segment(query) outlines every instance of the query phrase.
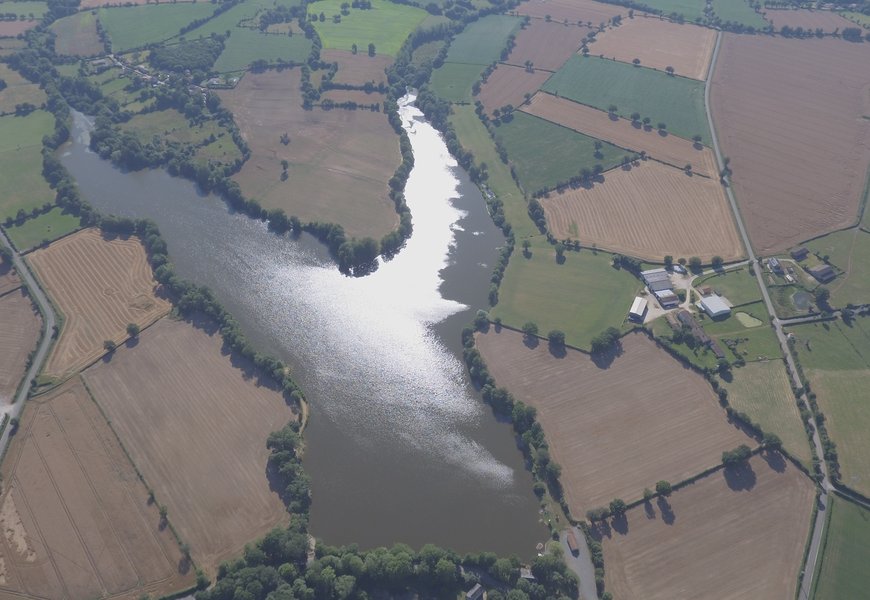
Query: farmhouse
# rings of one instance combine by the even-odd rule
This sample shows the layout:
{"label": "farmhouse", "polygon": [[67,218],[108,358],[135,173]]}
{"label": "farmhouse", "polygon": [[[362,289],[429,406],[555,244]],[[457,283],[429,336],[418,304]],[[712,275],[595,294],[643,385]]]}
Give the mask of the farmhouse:
{"label": "farmhouse", "polygon": [[808,268],[808,272],[821,283],[825,283],[829,282],[835,278],[836,274],[830,265],[825,264]]}
{"label": "farmhouse", "polygon": [[629,312],[629,318],[635,321],[642,322],[647,310],[647,300],[642,297],[636,297],[634,300]]}
{"label": "farmhouse", "polygon": [[807,248],[802,246],[791,250],[790,255],[793,259],[798,261],[803,260],[808,256],[809,252]]}
{"label": "farmhouse", "polygon": [[721,296],[712,295],[707,297],[702,298],[698,305],[713,319],[729,316],[731,311],[730,307]]}

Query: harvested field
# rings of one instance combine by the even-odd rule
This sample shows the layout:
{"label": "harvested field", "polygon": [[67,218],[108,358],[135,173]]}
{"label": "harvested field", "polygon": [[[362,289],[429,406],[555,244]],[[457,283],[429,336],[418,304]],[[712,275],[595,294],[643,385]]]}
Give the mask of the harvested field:
{"label": "harvested field", "polygon": [[0,37],[15,37],[31,29],[40,23],[40,20],[36,19],[34,20],[0,21]]}
{"label": "harvested field", "polygon": [[639,152],[643,151],[653,158],[681,169],[687,164],[691,164],[694,172],[709,177],[718,178],[718,170],[712,150],[675,135],[662,135],[657,131],[640,125],[634,126],[630,120],[619,118],[613,119],[606,112],[540,91],[534,96],[529,105],[521,107],[523,111],[624,148]]}
{"label": "harvested field", "polygon": [[810,10],[776,9],[771,7],[765,7],[765,18],[774,25],[775,30],[779,31],[784,25],[793,28],[801,27],[806,30],[815,31],[818,27],[826,33],[831,33],[835,30],[853,26],[853,23],[834,11]]}
{"label": "harvested field", "polygon": [[266,439],[270,433],[284,426],[294,415],[279,392],[251,377],[252,366],[234,355],[224,354],[220,334],[185,322],[163,319],[143,333],[136,347],[119,349],[109,362],[101,362],[84,372],[84,378],[149,485],[154,489],[157,500],[167,506],[169,517],[182,539],[189,543],[195,562],[213,576],[219,562],[239,555],[245,545],[288,519],[284,504],[270,488],[266,474],[267,456]]}
{"label": "harvested field", "polygon": [[487,83],[483,85],[477,98],[482,102],[487,112],[491,115],[494,109],[501,108],[508,104],[518,107],[524,102],[526,94],[534,95],[549,76],[548,71],[536,70],[531,73],[520,67],[500,64],[488,78]]}
{"label": "harvested field", "polygon": [[700,375],[682,366],[643,334],[630,334],[622,340],[622,355],[592,360],[588,355],[569,349],[564,357],[555,357],[543,342],[532,350],[525,344],[521,333],[503,329],[478,336],[477,345],[498,385],[505,387],[518,399],[537,408],[539,420],[545,432],[553,458],[562,468],[561,482],[572,514],[579,519],[588,509],[606,504],[616,497],[629,501],[639,499],[644,489],[663,479],[676,483],[720,463],[722,451],[753,441],[728,421],[710,386]]}
{"label": "harvested field", "polygon": [[89,229],[61,239],[44,249],[37,250],[27,256],[29,261],[65,318],[59,338],[44,368],[44,374],[55,377],[63,377],[79,370],[104,354],[103,342],[109,340],[119,343],[127,338],[126,325],[132,322],[143,328],[167,313],[170,308],[169,303],[157,295],[157,285],[143,247],[137,238],[106,240],[97,229]]}
{"label": "harvested field", "polygon": [[755,249],[760,254],[776,253],[811,237],[854,223],[870,158],[870,120],[860,118],[870,112],[867,83],[870,79],[870,62],[865,46],[831,38],[799,40],[765,36],[740,36],[725,34],[711,92],[711,105],[724,154],[731,157],[734,190]]}
{"label": "harvested field", "polygon": [[321,53],[321,61],[338,63],[338,70],[333,79],[333,83],[360,86],[372,81],[376,86],[382,83],[386,84],[386,78],[385,69],[392,65],[393,59],[389,56],[381,54],[371,57],[365,52],[359,52],[355,55],[348,51],[338,50],[326,50]]}
{"label": "harvested field", "polygon": [[14,113],[16,105],[27,102],[39,106],[46,100],[46,94],[39,88],[39,84],[32,83],[17,72],[9,68],[7,65],[0,63],[0,79],[6,82],[6,87],[0,93],[0,114],[5,113]]}
{"label": "harvested field", "polygon": [[[35,311],[30,299],[22,290],[17,290],[0,297],[0,407],[10,403],[26,370],[28,354],[35,349],[40,336],[41,320]],[[2,286],[5,278],[0,278],[0,286]]]}
{"label": "harvested field", "polygon": [[544,19],[549,15],[553,21],[575,23],[580,22],[597,26],[601,23],[609,22],[611,18],[617,15],[626,15],[628,10],[624,7],[596,2],[592,0],[531,0],[520,5],[514,10],[518,15]]}
{"label": "harvested field", "polygon": [[716,181],[698,176],[688,176],[684,172],[648,159],[629,170],[617,169],[604,173],[604,181],[589,188],[570,189],[541,200],[550,230],[557,239],[578,239],[585,245],[591,245],[645,259],[659,261],[669,254],[676,257],[699,256],[705,263],[717,255],[728,261],[743,257],[743,249],[721,185]]}
{"label": "harvested field", "polygon": [[578,50],[584,38],[592,29],[555,22],[549,22],[535,19],[526,28],[518,31],[515,40],[515,45],[506,62],[523,67],[528,59],[533,62],[534,68],[552,71],[558,70],[570,56]]}
{"label": "harvested field", "polygon": [[654,17],[636,17],[632,19],[623,20],[621,25],[598,35],[595,42],[589,46],[590,53],[629,63],[636,58],[640,59],[642,66],[664,71],[669,66],[673,68],[676,75],[702,80],[706,77],[717,33],[712,29],[686,24],[682,25]]}
{"label": "harvested field", "polygon": [[611,527],[599,528],[597,535],[602,541],[606,571],[606,588],[616,598],[716,598],[720,600],[794,598],[809,528],[815,490],[812,482],[780,454],[753,457],[747,466],[734,472],[719,470],[663,499],[633,508]]}
{"label": "harvested field", "polygon": [[103,416],[77,377],[47,396],[30,400],[3,467],[4,493],[0,507],[0,524],[4,532],[0,545],[4,572],[0,589],[0,597],[85,598],[111,597],[131,599],[150,594],[157,597],[192,586],[194,579],[193,569],[185,562],[169,528],[161,526],[157,505],[148,503],[148,492]]}
{"label": "harvested field", "polygon": [[349,102],[354,102],[360,105],[368,106],[372,104],[378,104],[382,106],[385,99],[384,94],[374,93],[367,93],[361,90],[329,90],[321,94],[320,104],[327,100],[337,104]]}
{"label": "harvested field", "polygon": [[[341,224],[350,236],[379,238],[393,230],[399,222],[394,205],[388,196],[388,182],[401,162],[398,139],[384,114],[358,110],[303,110],[299,70],[246,75],[235,89],[221,94],[228,108],[233,112],[253,155],[235,177],[245,195],[256,199],[266,208],[278,208],[305,221],[323,221]],[[282,159],[289,161],[289,176],[286,181],[281,181]],[[280,138],[284,131],[290,135],[290,144],[283,145]]]}
{"label": "harvested field", "polygon": [[57,53],[62,55],[89,56],[100,54],[105,50],[99,38],[96,27],[97,21],[96,16],[90,11],[84,11],[57,20],[51,26],[51,30],[57,35],[55,46]]}

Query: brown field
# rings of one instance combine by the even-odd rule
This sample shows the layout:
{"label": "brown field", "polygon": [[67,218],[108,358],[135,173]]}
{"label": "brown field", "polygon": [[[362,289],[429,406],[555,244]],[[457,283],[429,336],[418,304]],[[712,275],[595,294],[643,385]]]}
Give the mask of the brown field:
{"label": "brown field", "polygon": [[104,354],[103,342],[109,340],[120,343],[127,338],[126,325],[132,322],[145,327],[168,312],[171,304],[156,295],[158,288],[143,247],[136,238],[106,240],[97,229],[88,229],[61,239],[44,249],[37,250],[28,256],[28,260],[65,318],[61,333],[44,369],[46,376],[61,377],[76,372]]}
{"label": "brown field", "polygon": [[0,406],[11,403],[16,390],[25,373],[28,353],[35,349],[40,335],[41,319],[34,309],[30,299],[22,290],[10,292],[0,298]]}
{"label": "brown field", "polygon": [[766,6],[764,15],[767,21],[771,22],[776,30],[780,30],[784,26],[795,28],[800,27],[814,31],[820,27],[825,33],[831,33],[835,30],[855,26],[852,22],[832,11],[808,10],[777,10]]}
{"label": "brown field", "polygon": [[17,288],[21,285],[20,279],[15,269],[8,265],[4,264],[0,264],[0,295],[5,294]]}
{"label": "brown field", "polygon": [[637,17],[621,21],[622,25],[610,29],[598,35],[596,41],[589,46],[591,55],[600,55],[629,63],[638,57],[641,61],[641,65],[663,71],[669,66],[673,67],[677,75],[700,80],[705,80],[716,38],[716,32],[711,29],[688,24],[682,25],[654,17]]}
{"label": "brown field", "polygon": [[564,357],[554,357],[544,342],[532,350],[525,344],[521,333],[503,329],[478,336],[477,345],[498,385],[509,389],[516,398],[536,408],[554,460],[561,465],[565,497],[575,518],[581,518],[587,509],[606,504],[616,496],[628,501],[639,499],[644,489],[663,479],[676,483],[719,463],[722,451],[753,441],[729,423],[710,386],[701,376],[682,366],[642,334],[631,334],[623,339],[621,355],[610,360],[601,358],[597,364],[587,355],[570,349]]}
{"label": "brown field", "polygon": [[385,71],[393,62],[393,58],[389,56],[378,54],[374,57],[369,57],[367,52],[361,52],[355,55],[348,51],[336,50],[326,50],[321,53],[321,61],[338,63],[338,70],[333,79],[333,83],[360,86],[372,81],[375,85],[382,83],[386,84],[386,75]]}
{"label": "brown field", "polygon": [[759,599],[785,599],[794,597],[814,501],[814,488],[809,479],[778,454],[752,457],[748,466],[736,472],[718,471],[672,494],[670,498],[635,507],[611,527],[599,527],[596,536],[602,540],[606,570],[606,588],[616,598],[668,599],[677,598],[714,598],[718,600]]}
{"label": "brown field", "polygon": [[321,102],[328,99],[336,103],[355,102],[360,105],[368,105],[376,103],[381,105],[381,110],[383,110],[383,103],[386,97],[382,94],[376,93],[367,93],[361,90],[340,90],[336,89],[326,91],[321,94]]}
{"label": "brown field", "polygon": [[[156,4],[163,4],[170,3],[166,0],[161,1],[147,0],[82,0],[79,6],[79,10],[107,6],[116,6],[139,5],[147,4],[151,3]],[[193,2],[196,0],[172,0],[173,3],[178,2]]]}
{"label": "brown field", "polygon": [[604,174],[604,182],[595,184],[590,188],[571,189],[561,194],[557,193],[541,200],[551,233],[558,239],[578,239],[585,245],[595,244],[600,248],[614,251],[649,260],[661,261],[665,255],[680,257],[699,256],[705,263],[717,255],[728,261],[743,257],[743,249],[722,187],[718,181],[698,176],[688,176],[682,171],[648,159],[629,170],[615,169]]}
{"label": "brown field", "polygon": [[734,190],[755,248],[761,255],[784,250],[804,240],[854,223],[870,158],[870,120],[860,118],[870,114],[870,65],[866,45],[847,43],[833,38],[797,40],[765,36],[740,36],[725,34],[711,92],[711,105],[724,154],[731,157]]}
{"label": "brown field", "polygon": [[511,53],[507,62],[514,65],[524,66],[526,60],[531,60],[535,68],[553,71],[558,70],[572,54],[578,50],[583,39],[592,30],[585,27],[578,27],[561,23],[538,20],[534,20],[525,29],[521,29],[516,35],[515,46]]}
{"label": "brown field", "polygon": [[4,493],[0,507],[0,523],[4,534],[0,540],[0,597],[22,596],[36,598],[139,598],[147,593],[157,597],[192,586],[194,579],[193,570],[184,560],[169,527],[161,527],[157,505],[148,503],[148,493],[105,420],[77,377],[45,397],[30,400],[3,466]]}
{"label": "brown field", "polygon": [[[235,177],[245,195],[256,199],[266,208],[278,208],[305,221],[323,221],[341,224],[350,236],[379,238],[397,227],[398,219],[394,205],[388,196],[388,183],[401,161],[398,139],[385,114],[366,111],[330,110],[304,110],[301,105],[299,70],[246,75],[235,89],[222,94],[225,103],[233,112],[253,155]],[[281,182],[282,158],[290,162],[288,179]],[[282,132],[288,132],[291,142],[285,146],[280,140]]]}
{"label": "brown field", "polygon": [[691,164],[693,172],[718,179],[718,170],[712,150],[703,146],[695,146],[693,142],[672,134],[663,136],[654,130],[645,131],[642,127],[636,127],[627,119],[611,119],[606,112],[540,91],[532,99],[529,105],[521,107],[523,111],[559,124],[585,134],[627,149],[646,152],[651,157],[681,169],[687,164]]}
{"label": "brown field", "polygon": [[514,11],[520,15],[544,19],[549,15],[553,21],[574,23],[581,22],[585,24],[591,22],[594,27],[603,22],[607,22],[615,15],[627,15],[628,8],[596,2],[592,0],[530,0],[519,5]]}
{"label": "brown field", "polygon": [[0,113],[14,113],[16,104],[28,102],[37,106],[41,105],[46,99],[46,95],[44,91],[40,89],[38,84],[32,83],[17,72],[9,68],[7,65],[0,63],[0,78],[6,82],[7,87],[0,91]]}
{"label": "brown field", "polygon": [[541,85],[548,79],[551,73],[537,69],[532,73],[527,72],[524,68],[500,64],[488,78],[487,83],[483,85],[478,98],[483,104],[486,110],[490,114],[496,109],[511,103],[516,109],[524,102],[526,93],[535,94]]}
{"label": "brown field", "polygon": [[31,20],[4,21],[0,22],[0,37],[14,37],[38,25],[42,21],[38,19]]}
{"label": "brown field", "polygon": [[104,47],[99,38],[96,26],[97,18],[86,12],[62,18],[52,24],[50,29],[57,35],[55,46],[57,53],[62,55],[83,56],[92,56],[104,53]]}
{"label": "brown field", "polygon": [[169,517],[182,539],[189,543],[195,563],[213,575],[219,562],[237,556],[246,544],[289,519],[282,500],[270,490],[266,474],[268,435],[295,417],[280,393],[250,377],[250,365],[241,363],[239,357],[223,354],[221,335],[178,320],[163,319],[142,333],[138,345],[119,349],[109,362],[100,362],[83,373],[85,380],[146,480],[154,490],[158,501],[167,506]]}

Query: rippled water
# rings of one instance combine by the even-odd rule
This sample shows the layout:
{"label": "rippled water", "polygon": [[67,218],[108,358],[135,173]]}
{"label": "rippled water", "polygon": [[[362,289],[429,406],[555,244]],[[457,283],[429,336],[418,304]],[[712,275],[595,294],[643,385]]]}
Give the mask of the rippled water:
{"label": "rippled water", "polygon": [[86,150],[86,119],[76,114],[76,142],[63,150],[63,161],[77,179],[85,197],[103,212],[152,218],[159,224],[180,275],[211,287],[255,343],[289,363],[312,406],[304,465],[313,479],[312,533],[332,544],[357,542],[366,547],[400,541],[416,545],[431,541],[463,551],[484,549],[530,556],[546,532],[539,523],[529,475],[507,424],[498,423],[469,384],[460,357],[459,330],[485,301],[491,267],[503,238],[486,214],[482,199],[449,155],[439,135],[407,101],[399,110],[412,142],[416,161],[405,191],[416,227],[405,249],[370,276],[355,279],[341,275],[318,244],[305,235],[295,241],[269,233],[263,223],[230,212],[219,198],[199,194],[191,183],[158,171],[123,173]]}

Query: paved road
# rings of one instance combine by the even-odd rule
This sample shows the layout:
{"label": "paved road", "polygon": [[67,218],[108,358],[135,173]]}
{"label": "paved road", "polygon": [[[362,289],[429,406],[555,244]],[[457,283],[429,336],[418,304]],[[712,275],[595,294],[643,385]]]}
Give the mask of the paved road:
{"label": "paved road", "polygon": [[[799,599],[809,599],[812,586],[812,580],[817,562],[820,545],[824,535],[825,515],[828,505],[828,494],[832,487],[828,477],[827,466],[823,458],[823,451],[816,425],[813,429],[813,443],[821,463],[822,474],[821,493],[819,500],[819,513],[814,526],[807,559],[804,565],[804,574],[799,595]],[[777,317],[766,286],[762,277],[762,268],[759,263],[754,270],[767,309],[772,319],[772,323],[794,383],[797,388],[802,389],[803,385],[799,378],[794,359],[780,320]],[[720,49],[722,34],[718,32],[705,87],[705,106],[715,154],[720,171],[725,168],[710,108],[710,86]],[[754,252],[750,241],[728,178],[724,177],[725,188],[737,226],[744,243],[750,262],[758,262]]]}
{"label": "paved road", "polygon": [[[31,296],[39,306],[44,320],[44,334],[25,377],[25,383],[19,391],[9,411],[10,418],[19,418],[30,388],[29,382],[35,378],[45,359],[52,342],[51,335],[56,323],[56,317],[49,301],[20,256],[14,249],[4,232],[0,231],[0,242],[13,251],[13,263],[23,283],[27,285]],[[7,426],[0,438],[0,456],[4,453],[9,442],[9,435],[11,427]]]}
{"label": "paved road", "polygon": [[560,532],[560,543],[564,551],[565,560],[568,567],[580,578],[580,596],[582,600],[598,600],[597,590],[595,582],[595,573],[589,550],[585,541],[584,534],[577,527],[573,527],[576,538],[578,542],[579,552],[577,556],[572,554],[567,544],[567,530]]}

